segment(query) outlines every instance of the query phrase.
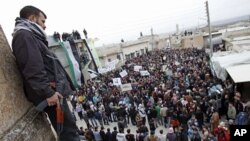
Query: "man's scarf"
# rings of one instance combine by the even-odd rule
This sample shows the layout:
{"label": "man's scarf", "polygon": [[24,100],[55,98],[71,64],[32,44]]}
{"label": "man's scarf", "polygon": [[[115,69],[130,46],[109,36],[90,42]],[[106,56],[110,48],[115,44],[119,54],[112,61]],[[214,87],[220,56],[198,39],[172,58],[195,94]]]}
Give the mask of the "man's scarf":
{"label": "man's scarf", "polygon": [[47,36],[45,32],[42,28],[41,26],[34,22],[30,21],[26,19],[17,17],[15,21],[16,21],[14,31],[12,35],[12,36],[16,36],[14,35],[20,30],[26,30],[32,32],[35,36],[44,41],[46,41],[46,38]]}

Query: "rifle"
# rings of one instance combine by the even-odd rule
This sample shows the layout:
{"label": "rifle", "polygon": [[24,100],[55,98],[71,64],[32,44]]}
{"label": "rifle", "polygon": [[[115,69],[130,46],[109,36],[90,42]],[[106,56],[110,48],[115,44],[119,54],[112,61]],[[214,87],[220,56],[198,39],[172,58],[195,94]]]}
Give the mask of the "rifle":
{"label": "rifle", "polygon": [[64,114],[62,106],[63,104],[63,99],[59,98],[59,104],[57,104],[56,111],[56,116],[57,130],[57,134],[59,138],[60,136],[60,135],[63,129],[64,118]]}
{"label": "rifle", "polygon": [[[63,104],[63,99],[59,98],[59,104],[57,104],[56,109],[56,117],[57,129],[56,133],[57,131],[58,139],[60,136],[61,131],[62,133],[63,128],[64,118],[64,114],[62,106]],[[47,100],[42,101],[38,106],[37,105],[35,109],[40,112],[42,112],[48,105]]]}
{"label": "rifle", "polygon": [[[56,116],[57,130],[56,128],[57,132],[58,138],[60,138],[60,133],[62,132],[63,128],[64,118],[63,105],[63,99],[62,99],[58,97],[59,99],[59,103],[57,103],[56,110]],[[55,84],[56,85],[55,88],[57,92],[61,92],[57,89],[61,88],[58,86],[57,85],[59,82],[57,78],[57,74],[56,61],[58,61],[58,59],[56,57],[47,55],[47,57],[51,58],[53,63],[54,70]],[[44,111],[44,110],[48,105],[46,98],[45,100],[44,100],[40,103],[37,105],[35,109],[40,112]]]}

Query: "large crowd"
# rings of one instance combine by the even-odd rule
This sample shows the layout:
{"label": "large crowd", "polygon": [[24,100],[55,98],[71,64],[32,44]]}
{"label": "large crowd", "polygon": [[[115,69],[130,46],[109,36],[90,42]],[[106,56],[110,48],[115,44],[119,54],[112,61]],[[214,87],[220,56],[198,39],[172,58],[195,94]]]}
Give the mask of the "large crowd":
{"label": "large crowd", "polygon": [[[87,126],[85,127],[79,127],[79,133],[84,140],[91,141],[166,141],[202,141],[230,141],[230,125],[237,124],[241,125],[245,124],[249,124],[249,108],[244,106],[245,101],[242,101],[241,93],[236,89],[234,84],[230,77],[225,81],[216,78],[210,68],[209,58],[204,49],[189,48],[187,49],[174,49],[154,50],[126,61],[122,67],[107,73],[101,74],[96,78],[92,80],[88,80],[71,99],[73,107],[74,113],[78,114],[79,120],[83,120]],[[122,91],[120,87],[113,84],[113,78],[120,77],[122,84],[131,84],[132,90],[126,91]],[[142,76],[139,71],[134,70],[134,66],[142,66],[141,70],[147,70],[150,75]],[[131,133],[129,123],[137,128],[136,133]],[[117,126],[110,130],[108,125],[112,122],[117,122]],[[155,131],[159,126],[163,126],[166,130],[160,130],[158,134]],[[120,76],[120,72],[126,70],[127,75],[123,77]]]}

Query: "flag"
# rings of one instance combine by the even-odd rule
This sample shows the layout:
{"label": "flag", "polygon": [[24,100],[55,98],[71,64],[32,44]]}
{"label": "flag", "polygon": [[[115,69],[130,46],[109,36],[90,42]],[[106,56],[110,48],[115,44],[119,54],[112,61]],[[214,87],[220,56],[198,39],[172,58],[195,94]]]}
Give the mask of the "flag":
{"label": "flag", "polygon": [[90,37],[87,41],[91,52],[98,67],[102,66],[101,65],[100,62],[99,57],[94,46],[94,44],[95,40],[91,38]]}
{"label": "flag", "polygon": [[69,65],[70,75],[72,80],[75,87],[77,88],[81,86],[81,70],[79,69],[79,65],[74,56],[72,50],[68,41],[64,42],[59,42],[61,48],[63,48],[65,54]]}

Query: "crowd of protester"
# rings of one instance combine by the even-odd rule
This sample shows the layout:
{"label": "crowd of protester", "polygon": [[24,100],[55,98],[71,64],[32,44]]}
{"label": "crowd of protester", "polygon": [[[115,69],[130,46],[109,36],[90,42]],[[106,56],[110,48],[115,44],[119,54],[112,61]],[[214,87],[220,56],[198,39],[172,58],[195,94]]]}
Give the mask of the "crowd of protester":
{"label": "crowd of protester", "polygon": [[[84,120],[87,126],[79,129],[80,136],[88,141],[161,141],[202,141],[228,141],[230,137],[229,135],[230,125],[235,124],[249,124],[249,109],[244,106],[240,93],[235,89],[235,85],[230,78],[225,81],[222,81],[216,78],[210,68],[209,57],[203,49],[189,48],[187,49],[174,49],[156,50],[148,52],[140,56],[127,60],[121,68],[114,70],[105,74],[101,74],[93,80],[88,80],[71,99],[74,113],[78,114],[80,120]],[[130,83],[133,89],[129,91],[122,91],[119,86],[114,86],[112,78],[121,77],[122,84]],[[141,76],[140,72],[134,70],[135,65],[142,66],[142,70],[147,70],[150,75],[145,76]],[[130,123],[137,128],[136,133],[132,133],[128,125]],[[117,126],[110,130],[108,125],[112,122],[117,122]],[[122,78],[119,73],[125,69],[128,74]],[[156,130],[159,126],[163,126],[166,130],[161,130],[156,134]]]}

